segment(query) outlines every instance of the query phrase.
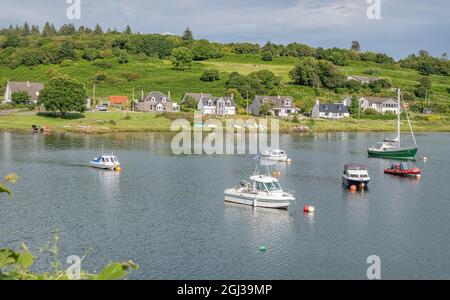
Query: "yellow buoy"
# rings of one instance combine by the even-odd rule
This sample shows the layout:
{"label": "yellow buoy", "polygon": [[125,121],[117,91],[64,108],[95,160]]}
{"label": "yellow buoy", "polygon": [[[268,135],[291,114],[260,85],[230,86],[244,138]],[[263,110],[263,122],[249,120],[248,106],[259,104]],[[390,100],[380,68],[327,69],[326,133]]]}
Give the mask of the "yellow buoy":
{"label": "yellow buoy", "polygon": [[118,166],[113,169],[117,172],[121,172],[122,170],[121,166]]}

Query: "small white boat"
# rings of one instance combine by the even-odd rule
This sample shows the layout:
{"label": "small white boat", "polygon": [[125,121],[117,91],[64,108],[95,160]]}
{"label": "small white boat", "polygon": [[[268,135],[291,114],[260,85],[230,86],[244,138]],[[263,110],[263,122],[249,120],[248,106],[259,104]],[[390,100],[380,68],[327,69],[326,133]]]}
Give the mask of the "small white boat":
{"label": "small white boat", "polygon": [[277,179],[267,175],[255,175],[250,177],[251,183],[243,180],[238,187],[225,190],[225,201],[228,202],[249,205],[255,207],[261,207],[279,209],[287,209],[290,204],[295,201],[295,197],[291,194],[283,191]]}
{"label": "small white boat", "polygon": [[286,162],[288,159],[286,152],[282,150],[273,150],[269,151],[265,151],[263,154],[262,152],[262,158],[265,160],[269,160],[282,162]]}
{"label": "small white boat", "polygon": [[96,158],[90,162],[90,166],[95,168],[112,170],[121,171],[121,166],[116,156],[111,154],[112,155],[103,155],[99,157]]}

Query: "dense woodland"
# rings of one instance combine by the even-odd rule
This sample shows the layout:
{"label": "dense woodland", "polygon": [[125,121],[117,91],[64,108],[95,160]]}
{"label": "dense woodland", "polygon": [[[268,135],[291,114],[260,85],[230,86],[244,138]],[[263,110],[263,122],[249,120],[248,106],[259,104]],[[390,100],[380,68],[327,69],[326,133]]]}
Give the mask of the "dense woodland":
{"label": "dense woodland", "polygon": [[[363,51],[356,40],[346,49],[333,48],[329,49],[316,48],[300,43],[280,45],[269,42],[262,46],[250,43],[237,43],[221,44],[203,40],[196,40],[191,30],[187,29],[182,36],[134,33],[128,25],[123,31],[104,29],[99,25],[92,29],[84,26],[77,28],[72,24],[66,24],[57,29],[52,23],[46,23],[43,28],[26,23],[20,26],[11,26],[0,30],[0,67],[8,68],[13,70],[21,67],[34,68],[47,65],[50,72],[47,77],[62,76],[61,72],[50,66],[70,66],[75,62],[87,62],[98,69],[94,76],[82,84],[100,83],[108,79],[115,85],[136,80],[144,75],[130,70],[123,78],[115,78],[108,75],[108,69],[112,69],[115,65],[126,65],[133,61],[145,62],[154,59],[172,61],[173,70],[187,74],[197,62],[219,59],[229,55],[248,57],[259,57],[260,61],[268,64],[277,59],[292,59],[292,66],[286,81],[270,70],[259,70],[246,75],[231,71],[224,76],[215,68],[207,68],[197,77],[199,81],[212,82],[222,80],[224,88],[222,93],[232,93],[239,99],[250,98],[257,94],[269,94],[273,95],[292,90],[285,88],[285,84],[308,87],[317,97],[324,93],[353,94],[361,93],[382,94],[393,87],[391,80],[370,69],[364,70],[365,76],[377,76],[379,80],[369,85],[362,85],[355,81],[347,81],[342,68],[356,64],[366,63],[384,68],[414,70],[422,77],[417,82],[417,86],[406,95],[407,100],[420,102],[428,97],[431,92],[431,80],[426,79],[431,75],[450,76],[450,63],[445,53],[440,57],[434,57],[424,50],[397,61],[385,54]],[[448,112],[448,103],[438,107],[444,112]],[[0,74],[2,92],[6,83]],[[244,101],[240,99],[240,105],[244,106]]]}

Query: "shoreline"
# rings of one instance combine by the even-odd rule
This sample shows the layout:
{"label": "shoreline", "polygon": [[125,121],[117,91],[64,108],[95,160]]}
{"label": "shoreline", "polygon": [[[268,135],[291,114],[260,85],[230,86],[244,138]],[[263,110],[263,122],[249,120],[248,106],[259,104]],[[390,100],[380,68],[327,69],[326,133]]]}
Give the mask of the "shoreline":
{"label": "shoreline", "polygon": [[[105,113],[95,112],[89,112],[82,116],[74,116],[64,119],[39,115],[32,112],[25,112],[0,116],[0,132],[33,133],[32,126],[48,127],[52,133],[72,133],[94,135],[121,133],[175,133],[180,131],[172,131],[171,126],[175,120],[184,120],[189,123],[191,132],[199,128],[193,125],[195,121],[190,113],[179,113],[172,115],[161,115],[149,113],[119,112],[109,112]],[[394,132],[398,129],[396,120],[365,119],[353,119],[353,118],[337,120],[303,118],[294,122],[286,119],[264,119],[241,115],[237,115],[235,119],[244,122],[251,119],[260,124],[263,119],[270,133],[271,120],[277,120],[279,124],[279,133],[284,134],[315,133],[348,132]],[[435,115],[436,120],[412,120],[412,125],[414,132],[450,132],[450,117],[446,115]],[[212,117],[211,119],[222,123],[222,127],[216,127],[226,131],[225,123],[228,119]],[[406,121],[402,121],[402,132],[410,132]],[[202,127],[203,132],[211,132],[215,128]],[[204,117],[201,121],[203,126],[210,117]],[[250,132],[247,127],[244,132]]]}

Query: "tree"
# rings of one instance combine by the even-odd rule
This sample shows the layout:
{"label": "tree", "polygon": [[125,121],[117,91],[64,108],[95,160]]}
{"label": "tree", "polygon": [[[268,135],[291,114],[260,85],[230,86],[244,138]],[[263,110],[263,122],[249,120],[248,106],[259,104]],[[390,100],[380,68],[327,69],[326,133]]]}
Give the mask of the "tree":
{"label": "tree", "polygon": [[193,33],[189,27],[187,27],[182,36],[182,39],[186,45],[187,43],[188,45],[192,43],[194,39],[193,34]]}
{"label": "tree", "polygon": [[31,30],[31,34],[34,35],[39,35],[40,33],[39,27],[36,25],[32,25]]}
{"label": "tree", "polygon": [[61,118],[64,119],[67,113],[73,111],[84,113],[86,109],[87,100],[88,96],[84,87],[81,83],[65,77],[57,77],[50,80],[49,84],[41,91],[38,97],[38,105],[43,105],[46,110],[50,112],[60,112]]}
{"label": "tree", "polygon": [[130,26],[128,25],[127,25],[124,31],[124,34],[131,35],[132,34],[132,30]]}
{"label": "tree", "polygon": [[56,34],[56,30],[53,24],[51,24],[48,22],[46,22],[43,28],[42,34],[45,38],[46,37],[52,36]]}
{"label": "tree", "polygon": [[270,101],[266,101],[268,102],[263,103],[260,108],[260,116],[266,116],[270,114],[274,107],[274,104]]}
{"label": "tree", "polygon": [[76,33],[76,29],[74,25],[75,24],[65,24],[61,26],[58,32],[59,35],[62,35],[67,36],[72,35]]}
{"label": "tree", "polygon": [[347,82],[347,87],[350,91],[355,92],[357,92],[361,90],[362,88],[362,86],[360,82],[355,80],[350,80],[348,81]]}
{"label": "tree", "polygon": [[360,52],[361,50],[360,43],[357,41],[352,41],[351,50],[356,52]]}
{"label": "tree", "polygon": [[232,96],[238,107],[241,107],[245,108],[247,104],[246,100],[245,100],[241,94],[237,89],[232,89],[232,88],[226,90],[225,95],[232,95]]}
{"label": "tree", "polygon": [[431,89],[432,84],[431,79],[427,76],[423,76],[423,78],[422,76],[420,80],[419,83],[420,81],[420,86],[422,86],[429,90],[430,89]]}
{"label": "tree", "polygon": [[191,50],[188,48],[184,47],[180,47],[172,50],[173,61],[173,65],[176,70],[187,70],[192,68],[193,59],[193,55]]}
{"label": "tree", "polygon": [[345,77],[341,74],[339,74],[339,70],[338,69],[334,64],[329,61],[325,60],[320,60],[318,63],[318,67],[319,71],[318,71],[321,82],[324,87],[330,89],[335,89],[340,87],[344,85],[345,81]]}
{"label": "tree", "polygon": [[201,77],[199,78],[203,81],[208,82],[212,82],[216,81],[220,79],[220,75],[218,70],[212,69],[208,69],[210,70],[205,70]]}
{"label": "tree", "polygon": [[21,105],[25,104],[30,100],[30,96],[29,95],[26,91],[17,91],[13,93],[12,93],[11,97],[12,101],[15,105]]}
{"label": "tree", "polygon": [[3,48],[14,47],[12,48],[17,48],[21,46],[22,45],[22,41],[20,37],[14,34],[9,34],[6,39],[6,40],[3,45]]}
{"label": "tree", "polygon": [[351,100],[351,102],[348,108],[350,113],[352,114],[356,114],[360,110],[359,105],[359,101],[356,96],[353,96]]}
{"label": "tree", "polygon": [[127,52],[128,51],[122,50],[119,52],[118,61],[119,63],[123,64],[127,64],[129,61],[129,56]]}
{"label": "tree", "polygon": [[267,51],[263,53],[262,59],[265,61],[271,61],[273,60],[273,56],[271,52]]}
{"label": "tree", "polygon": [[57,57],[58,62],[60,62],[66,59],[72,60],[76,60],[77,57],[74,44],[69,40],[65,40],[61,45],[58,52]]}
{"label": "tree", "polygon": [[300,61],[293,70],[291,70],[289,74],[294,83],[301,85],[313,87],[320,87],[320,79],[318,73],[318,62],[315,58],[307,57],[300,60]]}
{"label": "tree", "polygon": [[101,56],[99,51],[96,49],[92,48],[88,48],[83,51],[82,58],[87,60],[89,61],[93,61]]}
{"label": "tree", "polygon": [[25,22],[22,29],[21,34],[23,36],[27,36],[31,34],[30,26],[29,26],[28,22]]}
{"label": "tree", "polygon": [[94,30],[94,34],[98,35],[102,35],[104,33],[102,27],[101,28],[100,24],[97,23]]}
{"label": "tree", "polygon": [[428,90],[427,88],[423,86],[419,86],[414,92],[417,97],[424,99],[426,98],[428,94]]}

